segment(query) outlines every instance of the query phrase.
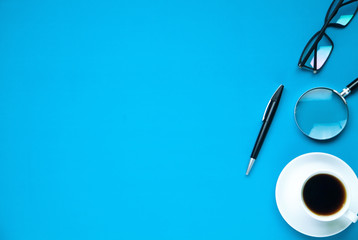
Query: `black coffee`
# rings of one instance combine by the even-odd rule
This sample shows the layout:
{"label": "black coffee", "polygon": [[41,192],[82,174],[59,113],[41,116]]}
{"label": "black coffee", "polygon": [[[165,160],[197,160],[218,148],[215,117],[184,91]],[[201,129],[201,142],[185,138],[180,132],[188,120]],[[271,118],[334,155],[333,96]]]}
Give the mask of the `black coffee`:
{"label": "black coffee", "polygon": [[343,206],[346,200],[346,191],[344,186],[339,179],[331,175],[327,174],[319,174],[310,178],[306,183],[303,189],[303,198],[306,205],[311,211],[318,215],[328,216],[334,214],[340,210]]}

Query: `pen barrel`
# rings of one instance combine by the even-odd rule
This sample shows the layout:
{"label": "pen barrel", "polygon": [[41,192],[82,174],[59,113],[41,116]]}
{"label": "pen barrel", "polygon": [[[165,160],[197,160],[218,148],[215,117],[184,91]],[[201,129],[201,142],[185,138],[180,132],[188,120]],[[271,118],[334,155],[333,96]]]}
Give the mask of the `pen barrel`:
{"label": "pen barrel", "polygon": [[250,157],[256,159],[261,148],[268,131],[272,122],[274,114],[275,114],[277,107],[277,102],[273,102],[273,104],[271,108],[270,108],[266,118],[262,125],[258,136],[255,143],[253,150]]}
{"label": "pen barrel", "polygon": [[270,124],[263,124],[261,127],[260,131],[255,143],[253,150],[251,154],[251,158],[257,159],[258,154],[261,148],[268,131]]}

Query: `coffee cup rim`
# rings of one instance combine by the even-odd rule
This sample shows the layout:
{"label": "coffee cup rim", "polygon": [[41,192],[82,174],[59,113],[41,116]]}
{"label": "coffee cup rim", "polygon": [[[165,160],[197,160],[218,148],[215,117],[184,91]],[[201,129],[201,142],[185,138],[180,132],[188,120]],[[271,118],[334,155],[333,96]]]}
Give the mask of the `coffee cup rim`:
{"label": "coffee cup rim", "polygon": [[[301,203],[307,214],[317,220],[322,221],[333,221],[340,218],[348,211],[350,204],[350,191],[349,187],[343,177],[335,172],[330,170],[319,170],[312,173],[306,177],[301,187],[301,191],[300,195],[301,199]],[[345,189],[346,193],[346,199],[342,208],[337,212],[331,215],[323,216],[324,215],[319,215],[310,210],[306,204],[305,203],[303,196],[303,191],[304,187],[308,180],[315,176],[321,174],[326,174],[331,175],[337,178],[343,185]]]}

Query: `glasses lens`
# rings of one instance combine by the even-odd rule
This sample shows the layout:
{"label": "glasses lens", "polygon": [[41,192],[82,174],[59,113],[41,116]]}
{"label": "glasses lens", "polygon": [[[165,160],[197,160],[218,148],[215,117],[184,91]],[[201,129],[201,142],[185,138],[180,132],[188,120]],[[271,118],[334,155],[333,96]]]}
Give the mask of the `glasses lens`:
{"label": "glasses lens", "polygon": [[[320,70],[326,62],[330,55],[333,49],[333,43],[329,37],[325,34],[324,33],[322,37],[317,44],[316,47],[312,47],[316,43],[318,35],[320,34],[316,34],[310,41],[307,45],[304,51],[300,60],[300,64],[307,68],[315,70]],[[309,53],[309,57],[307,57],[308,55]],[[304,60],[307,59],[306,61]]]}
{"label": "glasses lens", "polygon": [[327,12],[325,19],[325,22],[327,22],[329,18],[330,18],[333,13],[333,12],[339,3],[341,1],[337,0],[334,0],[331,4],[328,11]]}
{"label": "glasses lens", "polygon": [[337,24],[343,27],[347,26],[356,14],[358,7],[358,1],[346,1],[339,9],[337,13],[331,21],[330,23],[333,24]]}
{"label": "glasses lens", "polygon": [[330,89],[324,88],[318,88],[307,91],[297,102],[295,109],[295,118],[298,126],[304,134],[314,139],[321,140],[331,139],[340,133],[346,125],[348,117],[348,109],[346,103],[339,94]]}
{"label": "glasses lens", "polygon": [[314,45],[316,41],[319,34],[319,32],[318,32],[311,38],[303,51],[303,52],[299,61],[299,65],[302,67],[308,68],[312,70],[314,70],[314,66],[310,66],[309,64],[306,63],[310,63],[313,60],[315,52],[315,48],[313,48],[313,43]]}
{"label": "glasses lens", "polygon": [[314,61],[316,60],[316,64],[315,69],[319,70],[324,65],[331,53],[333,48],[333,44],[329,37],[325,34],[324,34],[322,38],[319,42],[317,46],[316,51],[317,59],[313,58],[310,63],[310,65],[314,67]]}

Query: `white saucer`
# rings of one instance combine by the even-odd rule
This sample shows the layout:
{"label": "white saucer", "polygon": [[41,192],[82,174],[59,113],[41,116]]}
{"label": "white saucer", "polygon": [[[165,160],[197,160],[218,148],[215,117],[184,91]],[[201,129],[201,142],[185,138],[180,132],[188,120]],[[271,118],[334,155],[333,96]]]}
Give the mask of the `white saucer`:
{"label": "white saucer", "polygon": [[340,159],[332,155],[324,153],[309,153],[300,156],[291,161],[282,171],[278,179],[276,186],[276,202],[281,215],[290,226],[303,234],[314,237],[326,237],[334,235],[346,229],[351,223],[348,219],[342,218],[329,222],[322,222],[314,219],[307,214],[303,207],[303,203],[301,201],[301,187],[307,177],[318,170],[329,170],[338,172],[349,187],[350,185],[351,195],[351,210],[358,213],[358,178],[350,167]]}

